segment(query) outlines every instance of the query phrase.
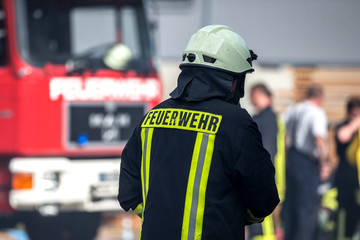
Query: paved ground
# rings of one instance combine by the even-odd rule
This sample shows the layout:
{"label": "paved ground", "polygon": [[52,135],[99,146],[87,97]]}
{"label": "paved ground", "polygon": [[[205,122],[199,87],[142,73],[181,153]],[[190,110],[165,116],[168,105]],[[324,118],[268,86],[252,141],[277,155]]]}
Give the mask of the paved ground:
{"label": "paved ground", "polygon": [[104,215],[102,223],[97,236],[96,240],[132,240],[139,239],[139,235],[141,226],[141,218],[132,213],[123,213],[119,214],[108,214]]}
{"label": "paved ground", "polygon": [[[139,235],[141,226],[141,219],[133,213],[108,213],[103,215],[102,223],[99,229],[98,234],[95,240],[135,240],[139,239]],[[22,229],[22,225],[17,229],[12,229],[0,231],[0,240],[30,240],[27,235]]]}

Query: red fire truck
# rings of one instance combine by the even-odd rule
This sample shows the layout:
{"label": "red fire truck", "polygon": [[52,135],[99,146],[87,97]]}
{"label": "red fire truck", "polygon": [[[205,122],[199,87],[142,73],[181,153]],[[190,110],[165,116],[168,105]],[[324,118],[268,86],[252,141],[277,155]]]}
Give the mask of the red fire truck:
{"label": "red fire truck", "polygon": [[74,239],[79,240],[92,239],[95,235],[100,219],[101,212],[121,210],[116,199],[121,151],[136,125],[147,111],[161,100],[161,83],[154,67],[148,26],[145,16],[142,0],[0,0],[0,228],[13,223],[12,219],[23,222],[31,239]]}

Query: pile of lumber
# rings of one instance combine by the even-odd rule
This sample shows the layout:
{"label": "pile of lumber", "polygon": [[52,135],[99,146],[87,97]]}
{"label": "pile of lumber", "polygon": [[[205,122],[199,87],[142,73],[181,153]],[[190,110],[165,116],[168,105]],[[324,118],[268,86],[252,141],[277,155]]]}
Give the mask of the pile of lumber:
{"label": "pile of lumber", "polygon": [[360,68],[293,68],[294,82],[293,95],[294,101],[300,101],[304,99],[306,90],[309,86],[316,84],[320,85],[323,87],[325,95],[324,107],[330,124],[335,124],[341,122],[346,116],[346,105],[347,99],[351,96],[360,96]]}

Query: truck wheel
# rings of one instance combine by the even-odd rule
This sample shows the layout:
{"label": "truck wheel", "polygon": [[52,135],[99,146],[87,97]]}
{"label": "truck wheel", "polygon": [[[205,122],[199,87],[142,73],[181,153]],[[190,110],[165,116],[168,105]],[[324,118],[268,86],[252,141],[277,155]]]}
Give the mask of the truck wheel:
{"label": "truck wheel", "polygon": [[51,217],[44,217],[37,213],[30,214],[25,217],[24,220],[26,227],[27,232],[31,240],[81,240],[93,240],[96,236],[99,225],[100,225],[101,215],[100,213],[79,213],[62,213],[57,216]]}

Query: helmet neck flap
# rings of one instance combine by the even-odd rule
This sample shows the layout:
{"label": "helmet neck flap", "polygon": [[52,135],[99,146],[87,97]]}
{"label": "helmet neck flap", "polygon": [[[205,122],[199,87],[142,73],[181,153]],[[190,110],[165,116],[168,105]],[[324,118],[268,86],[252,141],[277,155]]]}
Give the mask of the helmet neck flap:
{"label": "helmet neck flap", "polygon": [[[174,91],[169,94],[174,99],[178,99],[182,101],[191,102],[209,100],[207,99],[216,98],[221,99],[234,104],[238,104],[240,99],[243,95],[245,75],[235,76],[229,73],[213,69],[196,66],[186,67],[184,66],[178,78],[178,82],[177,86]],[[235,78],[238,79],[236,86],[234,91],[232,91],[232,85]]]}

